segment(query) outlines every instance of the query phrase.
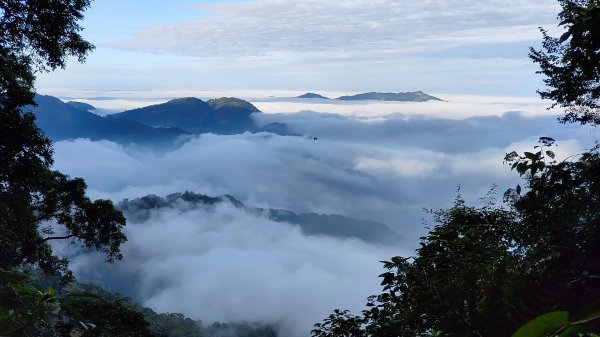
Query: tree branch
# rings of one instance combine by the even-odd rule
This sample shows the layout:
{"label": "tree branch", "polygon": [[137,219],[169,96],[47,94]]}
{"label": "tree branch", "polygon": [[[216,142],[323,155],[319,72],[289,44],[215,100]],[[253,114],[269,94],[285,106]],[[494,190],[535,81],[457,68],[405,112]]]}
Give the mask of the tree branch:
{"label": "tree branch", "polygon": [[47,237],[43,239],[42,238],[42,242],[45,242],[51,240],[57,240],[68,239],[76,236],[75,234],[71,234],[71,235],[62,236],[52,237]]}

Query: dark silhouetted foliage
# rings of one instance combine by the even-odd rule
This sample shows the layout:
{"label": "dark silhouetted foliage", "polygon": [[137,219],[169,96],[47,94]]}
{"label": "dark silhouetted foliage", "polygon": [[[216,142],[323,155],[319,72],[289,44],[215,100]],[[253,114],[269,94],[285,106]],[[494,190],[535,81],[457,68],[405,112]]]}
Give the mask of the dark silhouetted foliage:
{"label": "dark silhouetted foliage", "polygon": [[543,50],[530,49],[530,58],[541,67],[539,72],[547,77],[543,80],[549,89],[539,91],[542,98],[554,100],[553,106],[558,106],[566,109],[566,113],[560,120],[564,122],[572,122],[600,124],[600,117],[598,109],[600,108],[600,0],[559,0],[562,10],[559,14],[560,26],[566,30],[560,37],[551,37],[543,28]]}
{"label": "dark silhouetted foliage", "polygon": [[[591,336],[599,332],[600,282],[600,152],[599,146],[558,162],[553,150],[554,138],[542,137],[533,152],[508,153],[504,159],[524,180],[524,188],[519,185],[505,193],[504,205],[486,204],[480,208],[468,207],[459,197],[451,209],[435,213],[436,226],[423,238],[415,256],[410,258],[396,257],[383,263],[387,271],[381,275],[383,292],[369,298],[366,309],[360,315],[352,315],[347,311],[337,310],[312,330],[313,337],[356,336],[474,336],[478,337],[511,336],[516,331],[515,337],[576,336]],[[600,124],[598,112],[600,95],[600,1],[561,0],[560,25],[567,30],[559,39],[544,34],[543,52],[531,49],[530,56],[540,67],[549,90],[539,92],[543,98],[552,99],[556,105],[566,109],[566,114],[560,121]]]}

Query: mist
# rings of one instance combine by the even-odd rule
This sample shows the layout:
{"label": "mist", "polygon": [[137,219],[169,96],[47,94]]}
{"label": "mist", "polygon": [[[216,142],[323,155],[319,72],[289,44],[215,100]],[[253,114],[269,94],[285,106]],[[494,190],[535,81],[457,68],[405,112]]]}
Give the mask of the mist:
{"label": "mist", "polygon": [[129,239],[123,248],[124,260],[113,266],[105,266],[100,256],[62,249],[71,259],[73,269],[78,277],[112,286],[109,276],[126,282],[129,294],[156,311],[179,312],[207,323],[245,320],[278,323],[283,336],[304,336],[335,307],[357,311],[364,306],[366,297],[379,292],[378,275],[383,272],[380,261],[396,255],[411,256],[418,243],[418,238],[427,232],[421,220],[431,221],[422,208],[438,209],[448,207],[457,194],[474,204],[495,185],[499,201],[504,191],[521,181],[502,161],[506,152],[532,150],[539,136],[550,136],[558,139],[557,156],[564,159],[591,145],[595,137],[582,127],[563,127],[548,113],[509,112],[512,106],[504,106],[506,113],[467,117],[441,118],[425,109],[414,115],[382,113],[373,105],[373,117],[339,113],[309,111],[260,114],[254,117],[261,123],[283,122],[301,136],[282,136],[266,133],[233,135],[229,136],[205,134],[192,138],[178,149],[162,152],[137,146],[124,146],[106,141],[74,140],[55,143],[55,167],[65,173],[85,178],[91,198],[107,198],[116,202],[152,194],[162,196],[176,192],[190,191],[215,196],[230,194],[249,206],[341,215],[382,222],[406,239],[391,247],[324,236],[306,236],[296,226],[274,222],[262,216],[245,212],[229,204],[196,209],[183,202],[173,209],[155,209],[147,220],[129,221],[125,231]]}

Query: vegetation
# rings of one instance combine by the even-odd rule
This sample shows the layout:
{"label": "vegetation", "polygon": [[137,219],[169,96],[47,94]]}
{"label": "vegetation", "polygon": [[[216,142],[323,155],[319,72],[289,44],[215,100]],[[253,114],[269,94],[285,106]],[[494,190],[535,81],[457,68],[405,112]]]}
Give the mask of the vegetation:
{"label": "vegetation", "polygon": [[0,5],[0,100],[0,124],[3,128],[0,141],[0,336],[55,336],[79,333],[88,336],[110,335],[117,336],[151,336],[148,325],[140,314],[120,304],[76,293],[60,294],[52,287],[44,288],[36,285],[35,273],[42,273],[45,279],[64,282],[72,279],[67,260],[56,257],[49,243],[54,240],[65,240],[105,252],[108,262],[121,258],[120,245],[127,239],[121,231],[126,222],[123,216],[108,200],[91,201],[85,194],[86,185],[82,179],[74,179],[50,168],[53,164],[51,143],[35,125],[35,117],[25,108],[34,104],[34,73],[42,71],[49,71],[65,66],[67,56],[76,56],[81,62],[93,47],[78,34],[82,29],[78,24],[90,2],[85,0],[57,1],[27,0],[1,0]]}
{"label": "vegetation", "polygon": [[[533,152],[507,154],[505,160],[524,179],[524,187],[518,186],[506,192],[502,203],[496,203],[490,193],[479,207],[468,206],[459,196],[451,208],[434,213],[435,224],[413,257],[394,257],[384,263],[381,294],[368,298],[366,309],[357,315],[338,309],[311,331],[314,337],[353,336],[510,336],[593,336],[599,332],[600,284],[600,146],[563,161],[557,161],[553,151],[554,139],[544,137]],[[108,261],[121,258],[120,247],[126,239],[122,232],[125,218],[108,200],[93,201],[85,197],[85,181],[52,170],[52,144],[35,124],[35,117],[25,107],[33,105],[35,73],[64,67],[67,56],[76,56],[81,62],[93,46],[80,36],[82,13],[90,5],[88,0],[49,1],[45,0],[0,0],[0,125],[4,126],[0,138],[0,314],[0,335],[5,336],[183,336],[220,335],[275,336],[274,328],[248,324],[229,325],[217,324],[203,330],[198,323],[179,314],[157,314],[124,299],[74,283],[67,289],[62,284],[72,279],[67,260],[55,256],[50,245],[52,240],[64,240],[104,252]],[[543,50],[531,49],[530,56],[546,77],[548,89],[539,93],[567,111],[560,121],[600,124],[600,2],[596,0],[559,0],[563,10],[558,15],[566,32],[557,38],[544,33]]]}
{"label": "vegetation", "polygon": [[[354,336],[511,336],[591,336],[599,331],[600,285],[600,211],[600,146],[562,161],[555,160],[554,139],[543,137],[534,152],[508,153],[505,160],[524,180],[524,187],[518,186],[505,193],[503,203],[498,204],[488,195],[481,207],[468,207],[459,196],[451,209],[435,212],[436,224],[422,240],[414,258],[395,257],[383,263],[387,272],[381,274],[383,290],[381,294],[368,298],[366,309],[356,316],[345,310],[336,310],[312,331],[313,337]],[[531,59],[540,65],[550,89],[540,92],[542,97],[551,99],[567,111],[561,121],[600,124],[598,109],[600,78],[600,2],[592,0],[585,1],[563,0],[560,18],[566,33],[559,38],[550,37],[544,32],[544,51],[531,50]]]}
{"label": "vegetation", "polygon": [[565,33],[558,37],[549,36],[546,31],[542,29],[543,37],[543,50],[530,49],[530,58],[541,67],[539,72],[547,77],[544,81],[548,88],[539,92],[542,98],[554,100],[553,106],[559,106],[566,109],[566,115],[561,118],[561,122],[574,122],[600,124],[599,110],[600,106],[600,53],[600,2],[596,0],[559,0],[563,10],[559,13],[560,25],[565,29]]}
{"label": "vegetation", "polygon": [[109,261],[121,258],[119,247],[126,239],[121,230],[125,223],[124,217],[106,200],[91,201],[84,193],[86,186],[83,180],[71,178],[50,168],[53,162],[51,143],[35,125],[33,115],[25,110],[25,106],[34,104],[34,72],[50,70],[64,66],[66,57],[72,55],[82,60],[93,46],[82,39],[78,32],[82,29],[76,22],[82,18],[82,11],[89,6],[89,1],[63,1],[59,2],[5,0],[0,2],[0,59],[0,124],[4,127],[0,137],[0,247],[0,268],[6,270],[26,264],[35,265],[47,274],[68,274],[65,261],[53,255],[49,242],[55,240],[68,239],[105,252]]}

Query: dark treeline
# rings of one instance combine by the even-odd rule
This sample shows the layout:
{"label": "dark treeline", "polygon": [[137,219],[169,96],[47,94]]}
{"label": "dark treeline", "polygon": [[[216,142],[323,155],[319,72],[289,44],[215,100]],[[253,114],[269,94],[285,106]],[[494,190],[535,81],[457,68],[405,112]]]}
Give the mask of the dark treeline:
{"label": "dark treeline", "polygon": [[[553,151],[554,139],[544,136],[532,151],[521,154],[513,152],[506,155],[505,162],[523,178],[523,186],[518,185],[504,193],[502,202],[495,202],[494,191],[484,198],[480,207],[469,206],[458,196],[450,209],[434,212],[435,225],[421,241],[420,246],[413,257],[394,257],[384,263],[385,272],[381,276],[382,293],[368,298],[365,311],[354,314],[344,310],[336,310],[312,331],[313,337],[357,336],[456,336],[497,337],[592,336],[599,332],[600,284],[600,145],[562,160],[557,160]],[[600,2],[596,0],[561,0],[560,24],[566,31],[561,37],[552,37],[543,30],[543,46],[541,50],[530,49],[530,58],[541,67],[539,72],[546,76],[547,89],[539,92],[542,98],[549,99],[566,111],[559,121],[600,125]]]}

